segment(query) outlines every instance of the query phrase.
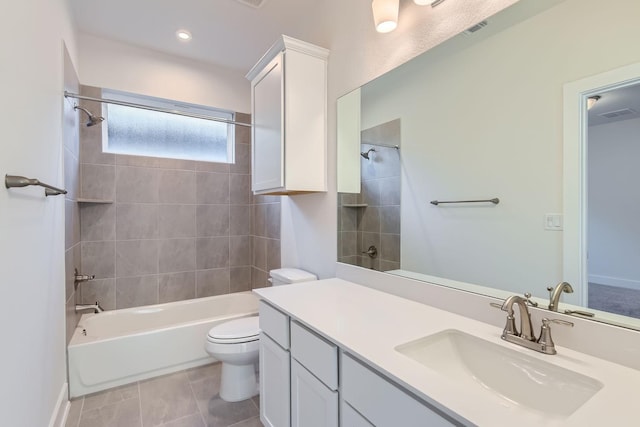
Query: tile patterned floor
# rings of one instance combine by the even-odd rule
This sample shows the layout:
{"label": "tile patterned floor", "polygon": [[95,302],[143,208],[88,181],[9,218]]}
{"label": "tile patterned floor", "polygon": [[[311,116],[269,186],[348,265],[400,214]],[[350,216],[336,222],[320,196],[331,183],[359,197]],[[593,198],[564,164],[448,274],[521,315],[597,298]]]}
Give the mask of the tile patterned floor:
{"label": "tile patterned floor", "polygon": [[217,363],[151,379],[89,395],[72,401],[66,427],[153,427],[157,426],[170,427],[262,427],[259,417],[259,397],[240,402],[232,403],[223,401],[218,395],[220,382],[221,364]]}

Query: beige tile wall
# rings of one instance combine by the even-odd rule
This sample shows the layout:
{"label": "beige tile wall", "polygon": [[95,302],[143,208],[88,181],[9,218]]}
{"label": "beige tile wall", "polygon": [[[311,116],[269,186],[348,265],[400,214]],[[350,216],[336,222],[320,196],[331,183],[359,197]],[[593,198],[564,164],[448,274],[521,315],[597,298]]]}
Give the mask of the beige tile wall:
{"label": "beige tile wall", "polygon": [[[231,165],[215,163],[109,154],[102,152],[102,131],[101,127],[81,128],[81,176],[80,197],[85,198],[114,200],[111,204],[80,203],[83,267],[86,274],[96,274],[96,280],[83,284],[81,300],[85,303],[99,301],[105,309],[124,308],[243,291],[267,285],[267,269],[280,267],[280,198],[253,198],[250,187],[250,130],[246,127],[236,126],[236,163]],[[83,94],[99,97],[101,92],[98,88],[82,87]],[[250,122],[250,115],[237,113],[236,120]],[[92,111],[101,107],[87,101],[85,106]]]}

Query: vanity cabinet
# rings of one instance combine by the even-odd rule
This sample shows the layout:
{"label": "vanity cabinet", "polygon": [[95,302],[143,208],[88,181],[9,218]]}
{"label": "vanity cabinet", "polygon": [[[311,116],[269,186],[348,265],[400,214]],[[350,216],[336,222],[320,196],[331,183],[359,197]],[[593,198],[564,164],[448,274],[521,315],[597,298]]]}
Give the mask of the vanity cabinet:
{"label": "vanity cabinet", "polygon": [[[343,407],[347,409],[348,416],[356,417],[357,425],[364,425],[368,422],[377,427],[391,427],[400,425],[404,427],[449,427],[459,425],[423,402],[417,399],[346,353],[342,353],[341,360],[342,373],[341,380],[341,394],[344,402]],[[352,425],[345,422],[345,426]],[[351,414],[354,409],[357,413]]]}
{"label": "vanity cabinet", "polygon": [[261,420],[266,427],[339,427],[338,372],[338,349],[336,345],[324,339],[265,302],[261,300],[259,308],[261,334],[260,343],[260,368]]}
{"label": "vanity cabinet", "polygon": [[400,425],[404,427],[440,427],[460,425],[436,409],[390,381],[349,354],[345,353],[334,343],[262,300],[259,308],[261,333],[260,344],[260,364],[261,420],[266,427],[394,427]]}
{"label": "vanity cabinet", "polygon": [[327,79],[326,75],[328,50],[283,35],[256,64],[246,76],[251,82],[252,106],[252,191],[256,194],[290,195],[327,190],[327,120],[326,105]]}
{"label": "vanity cabinet", "polygon": [[338,349],[336,345],[324,339],[297,322],[291,320],[291,403],[292,427],[339,427],[338,413]]}
{"label": "vanity cabinet", "polygon": [[267,304],[261,301],[259,305],[259,320],[261,332],[260,337],[259,355],[260,379],[259,383],[260,393],[260,414],[261,420],[265,427],[290,427],[290,367],[289,340],[289,317]]}
{"label": "vanity cabinet", "polygon": [[376,427],[372,424],[365,418],[354,409],[348,403],[343,400],[341,406],[341,415],[342,425],[352,427]]}

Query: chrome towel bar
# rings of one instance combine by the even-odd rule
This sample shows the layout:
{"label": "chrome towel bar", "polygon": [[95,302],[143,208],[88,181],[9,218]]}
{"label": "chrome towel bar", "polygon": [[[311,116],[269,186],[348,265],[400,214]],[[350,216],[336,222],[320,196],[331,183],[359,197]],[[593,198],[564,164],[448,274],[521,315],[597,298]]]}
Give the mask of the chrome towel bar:
{"label": "chrome towel bar", "polygon": [[444,204],[465,203],[484,203],[482,202],[492,203],[497,205],[500,201],[497,197],[492,199],[478,200],[470,200],[448,201],[442,201],[434,200],[430,202],[432,204],[437,206],[440,204]]}
{"label": "chrome towel bar", "polygon": [[33,186],[33,185],[38,186],[45,188],[45,196],[52,196],[64,194],[68,194],[66,190],[57,188],[45,183],[40,182],[38,179],[32,179],[22,176],[17,176],[5,174],[5,186],[8,190],[8,188],[20,187]]}

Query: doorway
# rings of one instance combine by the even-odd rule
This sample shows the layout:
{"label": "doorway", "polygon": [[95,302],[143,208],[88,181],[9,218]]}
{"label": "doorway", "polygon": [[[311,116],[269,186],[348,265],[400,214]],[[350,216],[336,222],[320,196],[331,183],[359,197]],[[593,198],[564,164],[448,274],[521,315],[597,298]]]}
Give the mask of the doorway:
{"label": "doorway", "polygon": [[587,233],[587,295],[589,308],[640,318],[640,117],[640,83],[632,84],[591,95],[587,101],[587,163],[586,181],[587,195],[586,207]]}
{"label": "doorway", "polygon": [[564,85],[563,201],[564,205],[563,278],[573,284],[582,306],[625,316],[640,318],[640,220],[640,169],[637,165],[640,158],[640,63],[636,63]]}

